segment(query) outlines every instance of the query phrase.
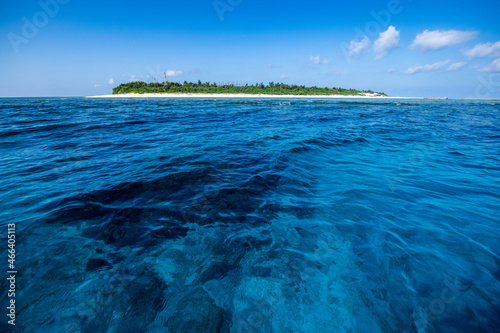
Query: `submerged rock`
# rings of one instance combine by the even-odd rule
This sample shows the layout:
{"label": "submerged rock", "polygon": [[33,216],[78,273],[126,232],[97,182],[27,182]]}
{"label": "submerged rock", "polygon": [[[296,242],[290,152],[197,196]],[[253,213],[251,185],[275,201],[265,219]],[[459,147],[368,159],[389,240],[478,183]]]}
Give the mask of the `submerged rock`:
{"label": "submerged rock", "polygon": [[209,332],[213,333],[220,332],[229,332],[230,313],[219,307],[214,302],[203,288],[198,287],[185,296],[180,302],[175,312],[170,317],[167,322],[168,329],[172,332]]}
{"label": "submerged rock", "polygon": [[174,226],[172,227],[166,227],[159,229],[153,231],[153,235],[158,238],[172,239],[176,239],[180,238],[185,237],[190,229],[185,227],[179,226]]}
{"label": "submerged rock", "polygon": [[86,270],[88,272],[90,272],[98,269],[102,267],[108,267],[112,265],[107,261],[102,259],[94,258],[92,258],[87,261]]}

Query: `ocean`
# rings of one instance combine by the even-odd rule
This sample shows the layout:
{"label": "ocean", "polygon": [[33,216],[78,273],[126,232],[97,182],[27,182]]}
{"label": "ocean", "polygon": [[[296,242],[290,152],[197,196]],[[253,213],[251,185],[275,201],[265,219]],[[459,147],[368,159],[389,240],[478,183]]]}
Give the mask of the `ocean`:
{"label": "ocean", "polygon": [[[500,101],[382,99],[178,99],[0,98],[0,220],[2,228],[1,330],[15,329],[20,332],[447,332],[500,332]],[[15,305],[13,327],[12,322],[12,300]]]}

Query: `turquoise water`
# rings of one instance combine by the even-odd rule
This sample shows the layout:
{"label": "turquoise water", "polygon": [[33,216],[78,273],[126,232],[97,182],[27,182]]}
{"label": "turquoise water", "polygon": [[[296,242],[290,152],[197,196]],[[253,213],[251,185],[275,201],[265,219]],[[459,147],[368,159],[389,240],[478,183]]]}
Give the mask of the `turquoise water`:
{"label": "turquoise water", "polygon": [[[178,99],[124,99],[44,98],[38,99],[0,99],[0,220],[6,236],[8,223],[16,223],[17,306],[16,329],[25,332],[498,332],[500,325],[500,103],[491,101],[360,100]],[[6,279],[2,279],[2,309],[8,304]],[[0,329],[10,328],[4,315]],[[7,273],[7,245],[3,254]]]}

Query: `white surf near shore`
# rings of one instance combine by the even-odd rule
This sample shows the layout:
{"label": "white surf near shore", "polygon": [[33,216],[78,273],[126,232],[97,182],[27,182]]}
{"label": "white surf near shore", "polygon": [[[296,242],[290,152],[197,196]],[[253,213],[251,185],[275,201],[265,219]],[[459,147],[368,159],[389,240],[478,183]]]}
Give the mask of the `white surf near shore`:
{"label": "white surf near shore", "polygon": [[297,98],[309,98],[324,99],[339,98],[343,99],[347,98],[352,99],[405,99],[410,99],[410,97],[390,97],[371,94],[359,95],[279,95],[257,94],[217,94],[195,93],[146,93],[142,94],[132,93],[126,94],[105,95],[89,96],[85,96],[88,98],[280,98],[278,99],[288,98],[292,99]]}

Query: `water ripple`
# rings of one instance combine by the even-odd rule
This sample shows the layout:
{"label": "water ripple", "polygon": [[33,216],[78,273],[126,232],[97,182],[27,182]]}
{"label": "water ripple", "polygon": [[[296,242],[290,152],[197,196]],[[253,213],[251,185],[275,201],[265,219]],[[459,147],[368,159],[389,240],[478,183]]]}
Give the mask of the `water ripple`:
{"label": "water ripple", "polygon": [[[19,329],[26,332],[140,332],[199,332],[364,331],[375,332],[494,331],[499,327],[500,289],[499,229],[500,170],[498,166],[500,116],[498,103],[471,101],[373,100],[187,99],[122,99],[47,98],[43,99],[1,99],[0,153],[0,199],[3,203],[2,224],[16,223],[19,265],[24,281],[17,296]],[[6,280],[0,286],[7,290]]]}

